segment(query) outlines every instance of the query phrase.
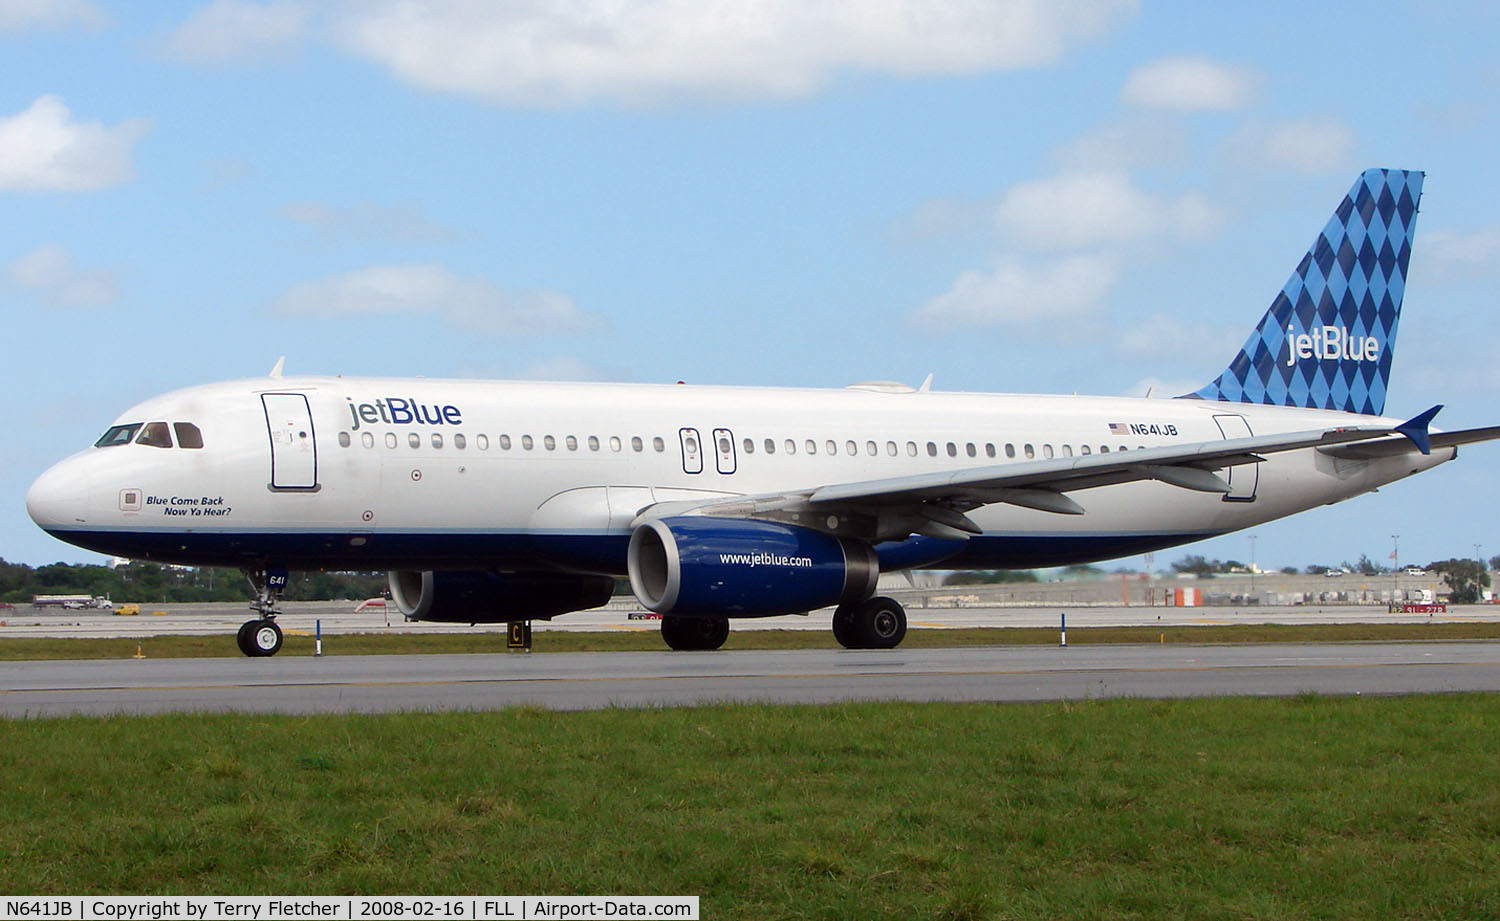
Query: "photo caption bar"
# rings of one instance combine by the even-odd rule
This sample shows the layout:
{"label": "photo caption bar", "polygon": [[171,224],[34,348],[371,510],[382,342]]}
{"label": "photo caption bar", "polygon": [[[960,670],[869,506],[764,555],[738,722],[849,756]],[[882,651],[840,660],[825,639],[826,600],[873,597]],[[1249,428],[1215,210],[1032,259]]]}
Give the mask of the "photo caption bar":
{"label": "photo caption bar", "polygon": [[452,897],[385,896],[273,896],[230,897],[210,896],[151,896],[3,897],[4,917],[29,921],[184,921],[285,921],[289,919],[328,919],[332,921],[372,921],[418,919],[437,921],[564,921],[624,918],[698,920],[699,897],[609,896],[474,896]]}

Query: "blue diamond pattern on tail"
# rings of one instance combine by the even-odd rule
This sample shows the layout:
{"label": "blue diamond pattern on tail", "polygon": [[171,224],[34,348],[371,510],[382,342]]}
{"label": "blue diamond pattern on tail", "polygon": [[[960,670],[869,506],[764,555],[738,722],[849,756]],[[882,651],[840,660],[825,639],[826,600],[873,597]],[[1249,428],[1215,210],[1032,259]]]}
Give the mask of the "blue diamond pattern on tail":
{"label": "blue diamond pattern on tail", "polygon": [[1365,171],[1351,188],[1239,354],[1216,380],[1186,398],[1330,409],[1372,415],[1383,412],[1424,173],[1417,171],[1373,169]]}

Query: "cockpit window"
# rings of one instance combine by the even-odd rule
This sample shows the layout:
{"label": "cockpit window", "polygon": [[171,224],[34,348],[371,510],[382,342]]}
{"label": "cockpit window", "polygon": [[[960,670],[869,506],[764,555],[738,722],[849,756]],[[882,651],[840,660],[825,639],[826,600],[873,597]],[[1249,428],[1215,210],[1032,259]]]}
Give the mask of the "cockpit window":
{"label": "cockpit window", "polygon": [[200,449],[204,447],[201,431],[195,424],[190,423],[176,422],[173,426],[178,446],[187,449]]}
{"label": "cockpit window", "polygon": [[96,447],[108,447],[126,444],[131,442],[141,427],[141,423],[133,423],[129,424],[111,426],[95,444]]}
{"label": "cockpit window", "polygon": [[136,441],[139,444],[162,448],[172,448],[172,441],[167,422],[152,422],[145,425]]}

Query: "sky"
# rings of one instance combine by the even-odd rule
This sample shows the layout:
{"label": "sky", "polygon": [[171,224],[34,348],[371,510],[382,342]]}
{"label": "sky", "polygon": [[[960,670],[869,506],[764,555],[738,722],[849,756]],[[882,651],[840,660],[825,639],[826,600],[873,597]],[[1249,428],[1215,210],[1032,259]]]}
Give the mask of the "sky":
{"label": "sky", "polygon": [[[129,405],[177,386],[265,375],[284,354],[288,373],[837,387],[882,378],[948,390],[1172,396],[1206,384],[1234,355],[1358,173],[1369,166],[1427,171],[1386,412],[1410,417],[1439,402],[1442,429],[1497,424],[1500,252],[1500,57],[1500,5],[1478,1],[1218,4],[1124,0],[532,0],[301,0],[125,3],[105,0],[0,0],[0,300],[8,397],[0,402],[0,558],[34,564],[103,560],[44,535],[25,515],[25,489],[49,464],[88,445]],[[1389,558],[1398,535],[1402,563],[1500,552],[1499,445],[1476,445],[1451,464],[1365,497],[1157,556],[1158,568],[1188,552],[1273,566]]]}

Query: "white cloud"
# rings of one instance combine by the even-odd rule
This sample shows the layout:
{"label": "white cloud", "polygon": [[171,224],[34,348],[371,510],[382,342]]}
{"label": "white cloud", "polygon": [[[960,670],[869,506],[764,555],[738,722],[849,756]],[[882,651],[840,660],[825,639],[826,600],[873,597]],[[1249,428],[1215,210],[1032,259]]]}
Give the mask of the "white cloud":
{"label": "white cloud", "polygon": [[1184,323],[1167,315],[1155,314],[1143,322],[1127,327],[1114,337],[1114,350],[1125,357],[1144,359],[1156,359],[1203,355],[1222,357],[1226,364],[1243,344],[1246,334],[1243,329]]}
{"label": "white cloud", "polygon": [[936,331],[1000,326],[1024,329],[1091,316],[1102,310],[1106,293],[1118,281],[1119,269],[1114,259],[1097,255],[1074,255],[1052,260],[1029,262],[1012,256],[1001,258],[991,272],[964,271],[949,290],[929,300],[915,311],[911,319],[915,325]]}
{"label": "white cloud", "polygon": [[98,189],[125,181],[133,176],[132,147],[150,128],[145,119],[130,119],[110,128],[98,122],[75,122],[69,109],[59,97],[48,94],[40,97],[27,109],[13,116],[0,117],[0,189],[39,189],[72,191]]}
{"label": "white cloud", "polygon": [[1220,62],[1202,56],[1175,56],[1162,58],[1136,68],[1128,75],[1122,91],[1122,100],[1127,104],[1150,108],[1185,112],[1196,111],[1231,111],[1244,108],[1254,102],[1261,79],[1260,74],[1250,69]]}
{"label": "white cloud", "polygon": [[514,335],[594,331],[603,325],[599,317],[580,311],[568,296],[548,290],[509,292],[482,277],[461,277],[440,265],[375,266],[298,285],[269,304],[273,311],[290,314],[325,315],[436,313],[453,326],[488,333]]}
{"label": "white cloud", "polygon": [[1500,271],[1500,225],[1491,225],[1466,234],[1444,230],[1437,230],[1421,236],[1421,241],[1413,253],[1412,260],[1418,263],[1415,269],[1419,276],[1429,268],[1436,280],[1447,281],[1492,275]]}
{"label": "white cloud", "polygon": [[364,201],[348,207],[312,202],[295,202],[281,207],[281,214],[294,222],[313,228],[326,237],[378,238],[408,243],[452,240],[459,233],[430,219],[419,203],[385,206]]}
{"label": "white cloud", "polygon": [[63,28],[76,26],[91,30],[101,28],[108,24],[108,18],[98,6],[88,0],[0,0],[0,32],[18,32],[33,28]]}
{"label": "white cloud", "polygon": [[59,245],[45,245],[8,265],[8,275],[14,284],[32,292],[42,304],[53,307],[88,307],[109,305],[117,301],[119,284],[114,275],[106,270],[82,270],[74,266],[68,252]]}
{"label": "white cloud", "polygon": [[1125,245],[1163,237],[1193,239],[1213,233],[1223,217],[1201,194],[1192,191],[1172,200],[1151,194],[1135,187],[1124,173],[1076,173],[1018,183],[1009,189],[994,212],[997,228],[1017,246],[1035,250],[1060,250],[1101,245]]}
{"label": "white cloud", "polygon": [[172,56],[187,62],[206,65],[262,60],[283,53],[301,40],[308,31],[311,13],[305,5],[294,0],[277,0],[263,5],[242,0],[215,0],[212,4],[199,10],[178,28],[168,40],[167,47]]}
{"label": "white cloud", "polygon": [[402,79],[427,89],[470,94],[500,103],[551,106],[603,99],[645,104],[680,98],[783,98],[809,95],[843,72],[884,72],[909,76],[968,73],[1042,66],[1058,60],[1071,46],[1104,33],[1134,14],[1138,0],[831,0],[815,3],[797,0],[574,0],[568,3],[443,0],[421,4],[391,0],[348,4],[330,23],[334,37],[353,52],[384,64]]}
{"label": "white cloud", "polygon": [[1165,168],[1179,165],[1187,161],[1189,154],[1187,134],[1179,119],[1153,117],[1141,119],[1132,119],[1104,125],[1064,144],[1056,151],[1055,158],[1065,170],[1079,172],[1110,172],[1138,167]]}
{"label": "white cloud", "polygon": [[1271,123],[1253,123],[1242,128],[1229,142],[1240,158],[1258,166],[1290,169],[1301,173],[1315,173],[1341,169],[1347,166],[1357,139],[1353,129],[1335,116],[1314,116]]}

